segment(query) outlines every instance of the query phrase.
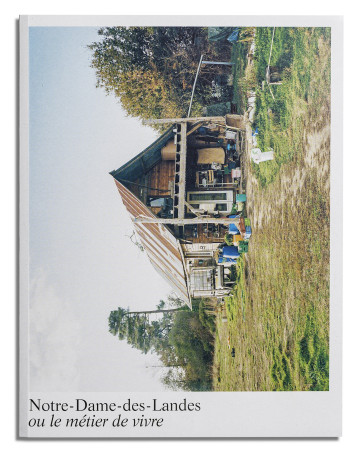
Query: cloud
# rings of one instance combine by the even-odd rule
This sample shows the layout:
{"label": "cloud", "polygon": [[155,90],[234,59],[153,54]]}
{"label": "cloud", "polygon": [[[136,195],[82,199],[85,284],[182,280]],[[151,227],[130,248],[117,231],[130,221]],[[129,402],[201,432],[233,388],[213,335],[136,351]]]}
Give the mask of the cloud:
{"label": "cloud", "polygon": [[78,367],[80,336],[81,329],[72,305],[60,298],[55,289],[48,281],[44,272],[39,269],[30,284],[29,336],[30,378],[30,391],[74,391],[78,390],[80,374]]}

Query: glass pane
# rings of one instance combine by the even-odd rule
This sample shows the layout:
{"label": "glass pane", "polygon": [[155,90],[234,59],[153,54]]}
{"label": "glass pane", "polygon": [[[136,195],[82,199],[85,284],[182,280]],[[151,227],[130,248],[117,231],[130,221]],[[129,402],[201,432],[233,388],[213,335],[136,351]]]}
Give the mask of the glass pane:
{"label": "glass pane", "polygon": [[154,199],[150,201],[150,206],[153,207],[160,207],[164,206],[165,202],[165,199],[163,198],[156,198],[158,199]]}
{"label": "glass pane", "polygon": [[207,271],[207,270],[202,271],[198,270],[193,270],[190,278],[191,286],[192,290],[212,290],[213,286],[213,277],[212,270]]}
{"label": "glass pane", "polygon": [[222,200],[226,200],[227,196],[226,192],[220,192],[216,193],[208,192],[202,193],[193,193],[189,194],[189,200],[192,201],[209,201]]}

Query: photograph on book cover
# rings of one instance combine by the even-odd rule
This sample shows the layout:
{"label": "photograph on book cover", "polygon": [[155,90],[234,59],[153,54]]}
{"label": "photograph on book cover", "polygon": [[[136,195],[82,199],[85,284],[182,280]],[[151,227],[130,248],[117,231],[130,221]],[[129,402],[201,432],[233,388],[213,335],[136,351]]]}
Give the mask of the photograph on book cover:
{"label": "photograph on book cover", "polygon": [[98,17],[20,16],[20,349],[19,436],[24,437],[180,437],[339,436],[341,432],[341,166],[342,20],[338,17],[140,17]]}

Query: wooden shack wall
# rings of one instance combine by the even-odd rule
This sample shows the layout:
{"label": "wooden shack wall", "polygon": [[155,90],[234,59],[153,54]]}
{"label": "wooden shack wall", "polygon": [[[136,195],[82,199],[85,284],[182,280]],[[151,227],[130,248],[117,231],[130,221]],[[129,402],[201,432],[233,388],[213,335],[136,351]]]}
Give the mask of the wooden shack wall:
{"label": "wooden shack wall", "polygon": [[[170,191],[169,182],[174,181],[175,171],[175,161],[161,161],[151,169],[151,170],[148,174],[148,187],[153,188],[148,190],[148,196],[170,196]],[[155,189],[162,189],[162,191],[158,190],[152,190]]]}

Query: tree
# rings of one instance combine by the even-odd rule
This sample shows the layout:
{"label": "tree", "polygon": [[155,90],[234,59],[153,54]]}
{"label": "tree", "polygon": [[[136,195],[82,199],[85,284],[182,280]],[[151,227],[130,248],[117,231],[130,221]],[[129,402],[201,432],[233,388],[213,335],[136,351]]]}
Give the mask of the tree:
{"label": "tree", "polygon": [[[117,336],[121,340],[126,339],[129,344],[145,353],[151,350],[158,351],[162,350],[166,345],[165,341],[171,328],[173,319],[171,315],[176,312],[183,309],[184,305],[180,299],[170,297],[168,303],[177,305],[176,309],[172,307],[164,310],[165,302],[161,301],[155,310],[147,311],[130,311],[120,307],[117,310],[111,311],[108,319],[109,331],[112,335]],[[158,320],[150,320],[148,317],[155,314],[163,316]]]}
{"label": "tree", "polygon": [[211,377],[208,368],[212,362],[213,344],[213,338],[212,334],[207,328],[203,326],[198,313],[193,311],[180,311],[177,315],[169,335],[169,343],[173,346],[178,357],[183,359],[187,362],[186,373],[187,379],[192,381],[197,380],[207,380]]}
{"label": "tree", "polygon": [[[111,312],[108,320],[110,333],[117,335],[120,340],[125,339],[128,344],[144,353],[151,351],[156,353],[165,367],[170,368],[162,380],[170,389],[193,390],[211,390],[211,368],[213,353],[213,334],[215,327],[212,317],[206,314],[203,301],[193,301],[193,312],[185,307],[180,299],[172,296],[165,303],[162,299],[156,309],[151,311],[131,311],[120,308]],[[161,317],[155,320],[148,318],[153,315],[157,315]]]}
{"label": "tree", "polygon": [[[128,114],[143,119],[159,117],[172,117],[184,115],[188,108],[195,75],[201,53],[209,60],[230,58],[231,47],[229,43],[221,44],[209,42],[207,28],[197,27],[106,27],[98,30],[100,40],[88,46],[92,53],[91,65],[96,71],[97,87],[103,87],[107,93],[114,93]],[[200,112],[202,107],[210,100],[211,84],[214,74],[220,72],[231,71],[215,66],[209,69],[205,68],[201,71],[196,88],[193,106],[193,114]]]}

